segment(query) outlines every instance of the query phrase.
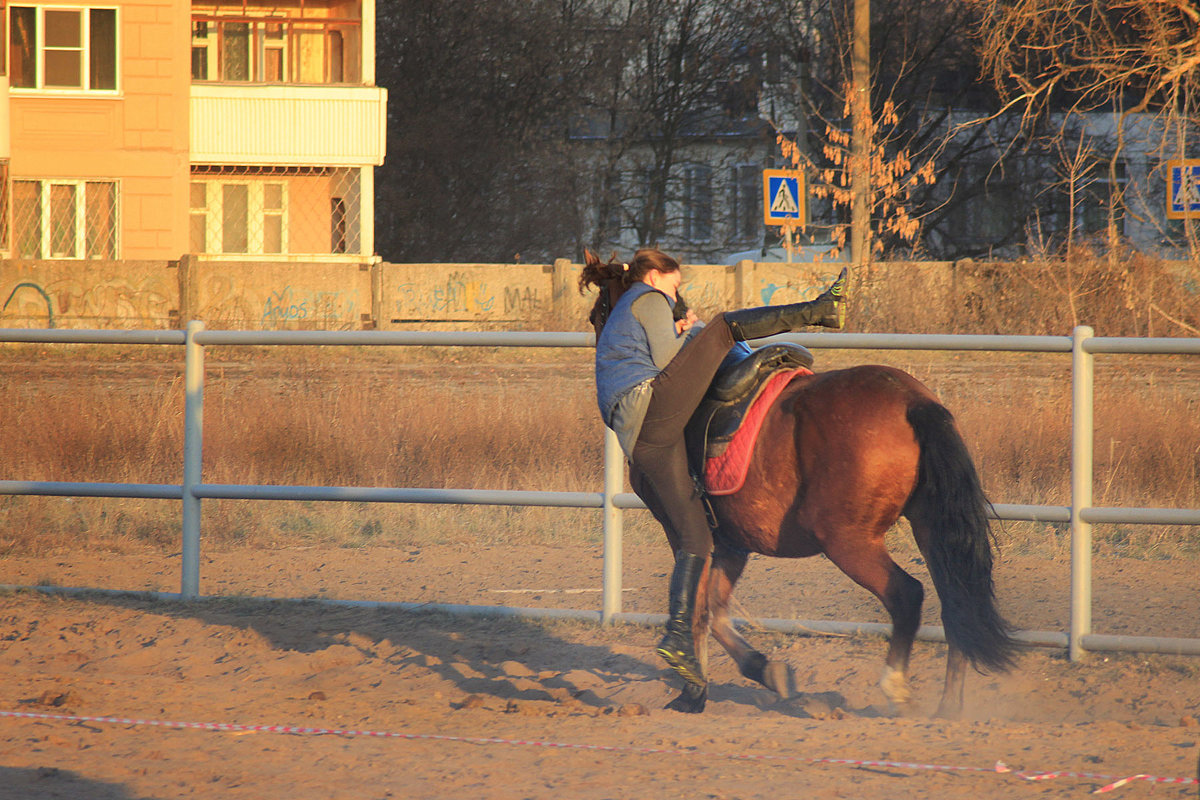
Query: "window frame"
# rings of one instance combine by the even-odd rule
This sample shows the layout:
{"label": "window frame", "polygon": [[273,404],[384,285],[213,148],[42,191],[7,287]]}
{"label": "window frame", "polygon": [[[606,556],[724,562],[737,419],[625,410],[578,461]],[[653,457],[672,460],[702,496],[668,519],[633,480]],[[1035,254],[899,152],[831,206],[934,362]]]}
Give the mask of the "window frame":
{"label": "window frame", "polygon": [[10,166],[9,159],[4,158],[0,160],[0,253],[6,257],[10,255],[11,226],[11,215]]}
{"label": "window frame", "polygon": [[259,15],[192,14],[191,23],[191,79],[193,83],[285,85],[358,85],[361,81],[362,65],[361,20],[334,18],[316,19],[280,13]]}
{"label": "window frame", "polygon": [[763,234],[762,191],[762,180],[763,166],[751,163],[741,163],[731,166],[730,199],[729,205],[730,219],[730,239],[734,241],[747,242],[760,240]]}
{"label": "window frame", "polygon": [[[121,256],[120,225],[120,206],[121,188],[119,179],[101,178],[13,178],[10,184],[25,183],[37,184],[37,218],[39,230],[38,254],[30,256],[17,251],[17,244],[20,238],[16,233],[14,224],[9,226],[9,235],[12,241],[12,257],[24,259],[56,261],[118,260]],[[106,257],[88,255],[89,223],[87,189],[89,184],[102,184],[110,187],[113,194],[113,205],[111,218],[112,232],[112,252]],[[57,186],[70,186],[74,192],[73,208],[74,242],[74,252],[69,255],[55,255],[53,251],[54,225],[52,189]],[[15,208],[12,209],[15,218]]]}
{"label": "window frame", "polygon": [[705,244],[713,241],[714,201],[713,181],[715,172],[710,165],[699,163],[694,163],[684,166],[683,207],[683,238],[691,244]]}
{"label": "window frame", "polygon": [[[202,184],[205,188],[205,204],[203,208],[193,205],[189,196],[189,220],[203,213],[205,221],[205,249],[199,254],[229,256],[289,256],[290,189],[288,180],[268,180],[264,178],[220,178],[192,174],[189,184]],[[246,250],[225,250],[225,186],[247,186]],[[267,218],[277,220],[280,231],[280,249],[276,251],[265,250]],[[280,208],[266,208],[266,185],[280,186]],[[189,231],[189,249],[194,245]]]}
{"label": "window frame", "polygon": [[[10,83],[10,92],[15,95],[23,95],[118,96],[122,93],[121,68],[122,36],[121,29],[121,10],[119,6],[109,5],[47,5],[35,3],[8,3],[4,9],[5,47],[9,55],[15,52],[8,40],[12,30],[11,20],[12,12],[18,9],[33,9],[35,14],[35,35],[33,45],[33,85],[19,86]],[[46,60],[47,53],[45,16],[47,11],[56,12],[78,12],[80,16],[80,86],[46,86]],[[96,11],[109,11],[113,13],[113,88],[91,88],[94,80],[93,67],[92,14]],[[51,46],[49,52],[63,52],[63,48]]]}

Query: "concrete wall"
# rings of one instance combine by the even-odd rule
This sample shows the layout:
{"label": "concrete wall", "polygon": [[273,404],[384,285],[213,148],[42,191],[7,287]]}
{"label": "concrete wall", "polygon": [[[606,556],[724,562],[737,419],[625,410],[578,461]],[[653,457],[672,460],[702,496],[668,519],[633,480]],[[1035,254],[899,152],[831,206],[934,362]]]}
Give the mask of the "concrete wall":
{"label": "concrete wall", "polygon": [[[206,262],[186,255],[177,261],[0,261],[0,327],[117,328],[165,329],[182,327],[189,319],[202,319],[210,328],[355,330],[360,329],[427,329],[584,330],[594,295],[581,296],[576,287],[582,266],[563,259],[549,265],[503,264],[294,264],[251,262]],[[685,265],[682,293],[702,317],[721,309],[808,300],[833,279],[841,265],[758,263],[745,261],[735,265]],[[858,284],[867,289],[896,281],[923,286],[922,294],[945,291],[955,282],[953,263],[876,265]]]}
{"label": "concrete wall", "polygon": [[178,269],[163,261],[80,262],[74,261],[1,261],[0,266],[0,328],[83,328],[156,329],[177,327],[179,286]]}

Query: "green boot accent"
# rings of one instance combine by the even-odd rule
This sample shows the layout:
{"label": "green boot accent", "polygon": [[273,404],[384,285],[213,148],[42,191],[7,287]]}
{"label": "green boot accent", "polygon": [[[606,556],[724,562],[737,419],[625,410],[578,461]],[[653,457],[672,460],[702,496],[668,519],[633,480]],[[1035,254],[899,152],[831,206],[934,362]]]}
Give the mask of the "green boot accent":
{"label": "green boot accent", "polygon": [[823,317],[820,324],[824,327],[839,329],[843,328],[845,324],[846,307],[845,298],[847,287],[847,268],[843,268],[835,280],[814,302],[821,303],[833,302],[834,312]]}
{"label": "green boot accent", "polygon": [[676,555],[675,567],[670,582],[669,611],[665,634],[655,651],[686,681],[696,687],[705,687],[707,682],[696,654],[692,628],[698,586],[707,558],[689,553],[681,549]]}

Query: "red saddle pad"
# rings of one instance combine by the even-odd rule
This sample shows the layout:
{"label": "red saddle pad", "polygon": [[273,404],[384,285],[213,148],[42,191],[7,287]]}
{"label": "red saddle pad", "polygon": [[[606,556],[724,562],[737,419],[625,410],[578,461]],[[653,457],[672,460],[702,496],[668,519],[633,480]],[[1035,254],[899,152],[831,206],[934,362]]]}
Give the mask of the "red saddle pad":
{"label": "red saddle pad", "polygon": [[766,413],[773,402],[793,378],[802,375],[812,375],[811,371],[804,368],[780,372],[770,377],[760,394],[747,411],[740,426],[722,455],[708,458],[705,463],[704,476],[705,490],[712,495],[727,495],[735,493],[741,489],[745,481],[750,460]]}

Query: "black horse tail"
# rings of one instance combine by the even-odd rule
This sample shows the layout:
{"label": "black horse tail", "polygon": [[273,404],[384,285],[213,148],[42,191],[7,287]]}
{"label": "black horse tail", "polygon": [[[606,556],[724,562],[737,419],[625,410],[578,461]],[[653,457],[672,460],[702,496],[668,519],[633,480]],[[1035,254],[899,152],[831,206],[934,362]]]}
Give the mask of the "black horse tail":
{"label": "black horse tail", "polygon": [[926,555],[930,572],[941,602],[946,640],[960,650],[976,668],[1003,671],[1013,666],[1017,644],[996,607],[992,575],[993,563],[993,539],[987,514],[990,505],[982,489],[976,469],[949,410],[934,401],[911,407],[906,414],[919,446],[918,481],[904,514],[923,520],[930,532]]}

